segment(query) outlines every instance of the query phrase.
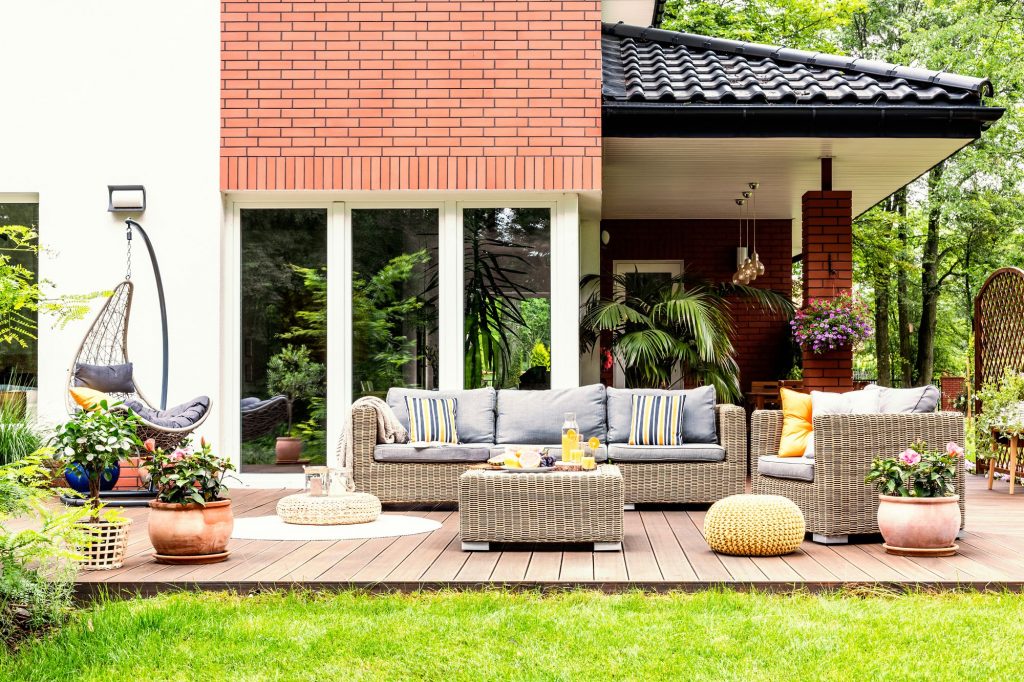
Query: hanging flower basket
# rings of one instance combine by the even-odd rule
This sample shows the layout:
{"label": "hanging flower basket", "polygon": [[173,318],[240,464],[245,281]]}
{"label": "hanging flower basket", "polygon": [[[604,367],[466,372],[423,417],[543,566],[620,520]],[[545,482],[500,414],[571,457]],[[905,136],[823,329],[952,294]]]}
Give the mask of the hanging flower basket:
{"label": "hanging flower basket", "polygon": [[796,342],[805,350],[817,354],[821,354],[854,346],[858,342],[868,339],[873,333],[870,310],[864,301],[849,291],[844,291],[835,297],[812,299],[802,308],[796,312],[790,323]]}

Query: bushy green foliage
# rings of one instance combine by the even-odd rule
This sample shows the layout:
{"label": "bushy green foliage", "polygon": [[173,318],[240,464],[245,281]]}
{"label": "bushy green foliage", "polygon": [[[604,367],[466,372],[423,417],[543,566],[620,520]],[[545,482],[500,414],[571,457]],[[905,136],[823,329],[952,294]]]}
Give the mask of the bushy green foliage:
{"label": "bushy green foliage", "polygon": [[926,443],[922,441],[916,441],[895,458],[877,458],[873,461],[865,482],[873,485],[881,494],[891,496],[929,498],[950,496],[955,494],[954,482],[958,459],[963,456],[963,450],[958,444],[951,442],[946,444],[943,451],[929,450]]}
{"label": "bushy green foliage", "polygon": [[143,444],[135,433],[140,419],[129,409],[124,409],[119,402],[109,406],[104,399],[96,409],[76,412],[67,422],[58,425],[52,441],[58,455],[65,464],[76,464],[82,467],[89,479],[89,507],[92,520],[98,520],[101,507],[99,499],[101,480],[110,475],[108,470]]}
{"label": "bushy green foliage", "polygon": [[7,401],[0,399],[0,464],[7,464],[23,458],[39,449],[42,444],[42,438],[37,429],[26,417],[23,404],[18,401],[11,400]]}
{"label": "bushy green foliage", "polygon": [[295,401],[308,399],[314,396],[322,394],[325,377],[325,365],[311,360],[309,348],[305,346],[295,347],[289,344],[269,360],[267,368],[267,384],[270,392],[284,395],[288,402],[288,434],[292,434],[293,413]]}
{"label": "bushy green foliage", "polygon": [[212,447],[203,437],[197,450],[189,441],[184,441],[170,453],[156,447],[152,439],[146,441],[146,450],[152,454],[143,464],[151,476],[157,491],[157,498],[160,502],[185,505],[193,503],[205,506],[206,503],[226,499],[227,486],[224,481],[225,474],[235,469],[232,463],[213,453]]}
{"label": "bushy green foliage", "polygon": [[642,272],[613,275],[611,283],[612,297],[601,297],[601,277],[593,274],[583,278],[581,285],[586,295],[581,323],[581,339],[585,349],[592,349],[604,332],[610,334],[612,353],[623,368],[627,387],[669,388],[677,374],[688,383],[715,386],[719,399],[731,402],[740,398],[739,371],[731,338],[733,330],[729,298],[737,298],[759,307],[767,314],[788,318],[792,313],[792,304],[786,296],[777,292],[738,284],[709,282],[685,272],[678,276],[664,279],[644,277]]}
{"label": "bushy green foliage", "polygon": [[999,381],[984,384],[975,397],[981,404],[982,410],[975,415],[974,422],[976,447],[983,451],[987,451],[1000,440],[1004,440],[1014,435],[1019,436],[1024,435],[1024,374],[1008,367]]}
{"label": "bushy green foliage", "polygon": [[[14,463],[0,466],[0,646],[14,644],[24,636],[61,625],[69,613],[77,555],[70,547],[83,544],[88,538],[75,526],[91,512],[86,507],[54,509],[46,503],[53,496],[50,487],[53,471],[48,465],[49,451],[39,451]],[[35,527],[14,531],[6,524],[10,519],[34,517]]]}

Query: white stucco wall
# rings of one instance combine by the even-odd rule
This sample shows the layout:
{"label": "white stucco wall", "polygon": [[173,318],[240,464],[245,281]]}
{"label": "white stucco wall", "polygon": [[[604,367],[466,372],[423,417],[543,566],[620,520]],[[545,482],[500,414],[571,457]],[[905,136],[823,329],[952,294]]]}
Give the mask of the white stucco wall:
{"label": "white stucco wall", "polygon": [[[218,406],[219,398],[221,201],[219,187],[219,2],[166,3],[113,0],[82,2],[75,0],[35,0],[0,3],[4,42],[0,80],[4,95],[0,111],[0,193],[38,193],[41,243],[52,251],[42,257],[41,273],[63,292],[78,293],[112,288],[124,275],[124,231],[121,218],[106,212],[108,184],[145,184],[149,207],[139,219],[154,240],[167,292],[171,343],[169,404],[207,393]],[[160,395],[160,328],[153,278],[142,240],[135,239],[134,279],[137,289],[130,334],[130,349],[140,384],[155,401]],[[40,415],[51,421],[64,416],[64,376],[88,321],[53,330],[45,320],[40,329]],[[205,435],[217,439],[220,412],[206,423]]]}

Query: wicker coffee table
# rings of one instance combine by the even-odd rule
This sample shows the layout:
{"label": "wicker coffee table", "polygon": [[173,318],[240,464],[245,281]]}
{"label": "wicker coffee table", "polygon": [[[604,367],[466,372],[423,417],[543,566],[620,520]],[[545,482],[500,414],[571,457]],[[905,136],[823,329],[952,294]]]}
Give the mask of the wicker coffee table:
{"label": "wicker coffee table", "polygon": [[276,509],[277,515],[286,523],[301,525],[342,525],[368,523],[376,520],[381,513],[381,503],[375,496],[365,493],[350,493],[334,496],[315,496],[303,493],[286,496],[278,501]]}
{"label": "wicker coffee table", "polygon": [[466,551],[487,551],[491,542],[512,543],[593,543],[595,551],[618,551],[622,549],[623,530],[624,486],[620,471],[615,465],[601,465],[596,471],[583,472],[519,473],[483,470],[469,470],[461,475],[459,481],[459,503],[462,549]]}

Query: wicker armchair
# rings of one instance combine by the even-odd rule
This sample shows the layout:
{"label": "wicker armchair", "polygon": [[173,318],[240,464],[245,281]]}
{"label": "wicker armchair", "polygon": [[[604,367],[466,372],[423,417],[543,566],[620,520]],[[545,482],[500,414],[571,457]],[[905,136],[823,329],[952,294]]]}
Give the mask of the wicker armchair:
{"label": "wicker armchair", "polygon": [[[919,414],[821,415],[814,417],[815,453],[812,482],[762,475],[758,471],[758,457],[777,454],[783,420],[782,411],[760,410],[753,413],[751,423],[751,452],[753,492],[759,494],[778,494],[793,500],[804,513],[808,531],[818,543],[845,543],[849,535],[877,533],[878,494],[864,480],[873,459],[880,456],[895,457],[915,440],[924,440],[930,448],[940,449],[949,441],[964,444],[964,422],[962,414],[947,412]],[[965,520],[964,470],[961,458],[956,477],[956,488],[960,492],[961,528]]]}
{"label": "wicker armchair", "polygon": [[[747,466],[747,432],[744,409],[734,405],[717,405],[719,443],[726,449],[726,460],[721,462],[653,463],[617,463],[623,476],[626,503],[685,503],[710,502],[744,491]],[[375,412],[366,406],[352,409],[353,467],[354,481],[361,491],[372,493],[385,503],[405,503],[458,502],[458,477],[472,465],[465,463],[408,463],[378,462],[374,460],[377,424]]]}

